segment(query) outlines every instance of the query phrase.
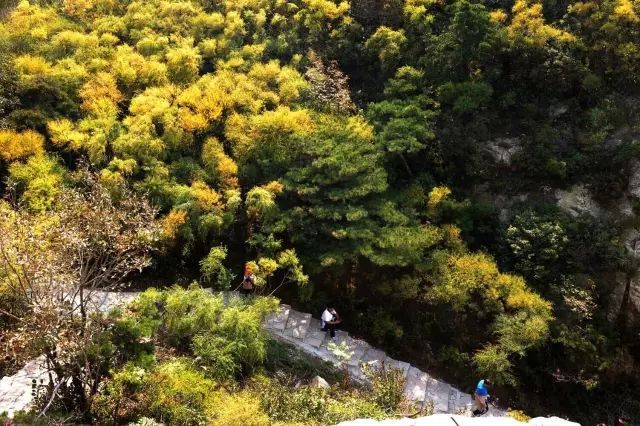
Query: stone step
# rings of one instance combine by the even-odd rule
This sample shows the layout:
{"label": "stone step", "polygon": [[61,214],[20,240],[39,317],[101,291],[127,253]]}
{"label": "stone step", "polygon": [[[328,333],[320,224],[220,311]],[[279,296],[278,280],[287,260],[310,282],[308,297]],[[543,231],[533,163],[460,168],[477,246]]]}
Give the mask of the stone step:
{"label": "stone step", "polygon": [[266,328],[274,330],[284,330],[286,326],[291,309],[292,308],[288,305],[281,304],[277,309],[276,313],[270,315],[266,318],[265,323]]}
{"label": "stone step", "polygon": [[304,339],[304,343],[310,345],[315,348],[319,348],[324,342],[327,336],[327,332],[321,330],[321,321],[311,317],[307,333]]}
{"label": "stone step", "polygon": [[[335,330],[335,341],[334,343],[338,344],[341,342],[346,341],[349,337],[348,333],[342,330]],[[326,338],[322,345],[325,349],[328,345],[328,344],[332,342],[332,340],[328,331],[326,333]]]}
{"label": "stone step", "polygon": [[303,313],[293,310],[291,310],[288,317],[287,323],[284,330],[283,335],[290,336],[302,340],[306,337],[307,331],[310,325],[311,313]]}
{"label": "stone step", "polygon": [[408,400],[423,403],[426,397],[426,392],[430,376],[415,367],[411,366],[409,369],[405,389],[405,395]]}
{"label": "stone step", "polygon": [[471,395],[467,393],[459,391],[459,398],[457,402],[457,406],[456,411],[464,411],[466,415],[470,415],[473,409],[474,402]]}
{"label": "stone step", "polygon": [[458,405],[458,401],[460,392],[456,389],[450,386],[449,390],[448,409],[448,413],[453,414],[457,414]]}
{"label": "stone step", "polygon": [[354,354],[350,360],[346,363],[350,366],[359,368],[362,359],[365,354],[372,347],[368,343],[362,340],[350,338],[350,339],[347,343]]}
{"label": "stone step", "polygon": [[393,368],[394,369],[401,370],[403,373],[405,378],[407,377],[410,366],[410,364],[406,362],[393,359],[393,358],[387,356],[385,360],[384,361],[385,368],[389,369]]}
{"label": "stone step", "polygon": [[370,365],[377,368],[383,368],[384,362],[387,357],[385,352],[375,348],[371,347],[365,353],[361,359],[362,362]]}
{"label": "stone step", "polygon": [[449,407],[449,393],[450,385],[432,378],[429,378],[429,382],[427,387],[426,394],[425,403],[432,400],[434,407],[434,413],[448,413]]}
{"label": "stone step", "polygon": [[329,349],[329,345],[333,343],[338,344],[344,341],[348,338],[348,333],[341,330],[336,330],[335,336],[336,338],[334,342],[330,337],[329,332],[326,332],[326,336],[319,349],[321,352],[326,354],[329,356],[333,356],[331,351]]}
{"label": "stone step", "polygon": [[[346,332],[342,332],[338,330],[336,333],[336,344],[340,345],[344,344],[352,354],[351,358],[345,362],[349,367],[359,368],[362,359],[364,355],[371,347],[368,343],[364,341],[359,339],[355,339],[350,336]],[[330,341],[330,338],[326,342],[327,345]]]}

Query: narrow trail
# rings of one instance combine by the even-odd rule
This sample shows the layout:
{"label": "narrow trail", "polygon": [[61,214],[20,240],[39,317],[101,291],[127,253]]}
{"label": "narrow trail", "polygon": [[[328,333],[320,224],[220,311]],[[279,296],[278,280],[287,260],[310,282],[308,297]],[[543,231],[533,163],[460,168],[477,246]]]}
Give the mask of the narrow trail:
{"label": "narrow trail", "polygon": [[[406,362],[390,358],[384,351],[374,348],[365,341],[353,338],[346,332],[338,330],[336,334],[337,345],[344,345],[352,355],[350,359],[344,362],[352,378],[361,382],[367,381],[361,367],[363,363],[396,368],[404,372],[406,379],[405,397],[419,405],[433,404],[434,413],[469,414],[472,403],[470,394],[463,392],[447,383],[437,379]],[[310,355],[331,363],[338,363],[338,358],[329,349],[328,345],[331,341],[326,332],[321,331],[321,322],[309,313],[305,313],[294,310],[288,305],[281,304],[277,312],[266,319],[264,327],[274,338],[287,343]],[[34,399],[34,386],[48,384],[48,379],[42,357],[28,362],[16,375],[3,377],[0,381],[0,412],[8,412],[11,416],[14,412],[30,408]],[[113,307],[122,306],[136,297],[139,292],[97,292],[93,295],[91,309],[105,311]],[[484,417],[503,417],[507,412],[492,406]],[[227,293],[224,297],[238,297],[233,294]]]}

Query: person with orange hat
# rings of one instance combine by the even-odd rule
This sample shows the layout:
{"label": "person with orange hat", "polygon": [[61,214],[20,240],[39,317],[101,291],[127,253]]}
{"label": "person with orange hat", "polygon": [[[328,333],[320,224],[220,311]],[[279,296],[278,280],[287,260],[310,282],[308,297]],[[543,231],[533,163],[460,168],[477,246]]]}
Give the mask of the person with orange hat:
{"label": "person with orange hat", "polygon": [[255,276],[252,272],[251,266],[247,264],[245,266],[243,280],[240,287],[240,293],[244,295],[248,295],[252,294],[255,288]]}

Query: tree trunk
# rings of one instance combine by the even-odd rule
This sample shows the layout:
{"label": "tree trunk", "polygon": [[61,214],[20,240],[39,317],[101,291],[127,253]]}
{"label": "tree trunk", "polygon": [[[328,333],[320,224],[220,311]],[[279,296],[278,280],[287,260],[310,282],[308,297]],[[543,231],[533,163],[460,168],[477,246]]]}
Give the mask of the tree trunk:
{"label": "tree trunk", "polygon": [[406,158],[404,154],[402,153],[398,153],[398,154],[402,161],[409,176],[413,178],[414,176],[414,175]]}

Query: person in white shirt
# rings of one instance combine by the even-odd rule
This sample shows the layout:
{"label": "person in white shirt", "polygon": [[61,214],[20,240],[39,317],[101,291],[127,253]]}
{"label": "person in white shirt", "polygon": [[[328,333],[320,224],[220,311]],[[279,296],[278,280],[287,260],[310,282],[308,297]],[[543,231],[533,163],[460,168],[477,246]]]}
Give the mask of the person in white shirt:
{"label": "person in white shirt", "polygon": [[333,307],[327,306],[323,312],[321,316],[322,326],[322,331],[329,331],[331,339],[335,341],[335,332],[336,326],[340,321],[336,311]]}

